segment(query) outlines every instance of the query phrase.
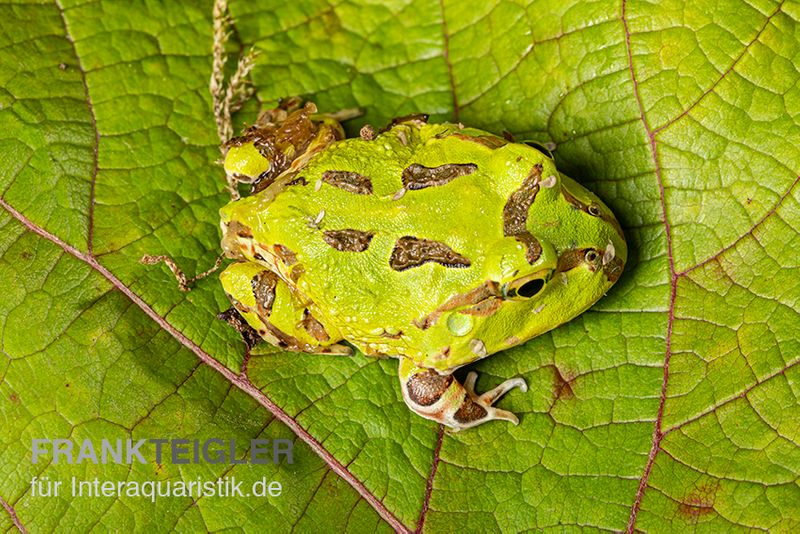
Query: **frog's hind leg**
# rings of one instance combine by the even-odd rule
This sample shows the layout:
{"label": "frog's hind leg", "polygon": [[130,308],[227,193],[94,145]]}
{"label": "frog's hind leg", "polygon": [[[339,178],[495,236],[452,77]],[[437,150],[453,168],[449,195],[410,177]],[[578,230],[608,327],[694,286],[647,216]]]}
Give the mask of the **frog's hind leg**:
{"label": "frog's hind leg", "polygon": [[491,420],[505,420],[517,425],[519,420],[513,413],[493,407],[493,403],[512,388],[519,387],[523,392],[528,390],[523,378],[515,378],[504,382],[495,388],[481,395],[476,394],[474,390],[477,374],[473,372],[469,373],[463,385],[458,382],[451,374],[441,375],[433,370],[416,366],[411,360],[402,357],[399,367],[399,375],[403,397],[407,405],[415,412],[423,417],[436,421],[456,430],[470,428]]}
{"label": "frog's hind leg", "polygon": [[264,266],[253,262],[242,261],[228,266],[220,276],[224,288],[235,309],[258,334],[263,339],[280,348],[292,351],[319,354],[330,354],[349,355],[353,352],[350,347],[338,343],[341,339],[339,332],[332,326],[323,324],[292,292],[288,285],[276,274]]}

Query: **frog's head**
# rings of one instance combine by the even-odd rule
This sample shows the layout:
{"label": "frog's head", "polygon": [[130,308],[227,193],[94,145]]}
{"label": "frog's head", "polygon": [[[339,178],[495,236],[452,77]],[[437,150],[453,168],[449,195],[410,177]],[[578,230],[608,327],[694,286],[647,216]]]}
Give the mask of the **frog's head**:
{"label": "frog's head", "polygon": [[[627,246],[619,223],[609,208],[592,193],[573,180],[557,172],[550,159],[535,167],[525,184],[507,199],[504,211],[506,238],[497,242],[488,256],[495,259],[489,263],[489,276],[498,283],[498,290],[508,314],[498,313],[484,326],[504,336],[512,335],[506,339],[498,339],[488,347],[491,352],[531,339],[576,317],[600,299],[621,276],[627,257]],[[481,339],[492,339],[490,333]]]}
{"label": "frog's head", "polygon": [[255,125],[246,129],[241,136],[233,138],[224,145],[226,152],[224,167],[227,174],[240,182],[254,184],[254,190],[259,191],[267,186],[286,171],[298,170],[313,156],[331,143],[344,137],[344,133],[338,121],[323,115],[317,115],[317,107],[310,102],[301,107],[297,100],[290,100],[278,107],[262,113]]}

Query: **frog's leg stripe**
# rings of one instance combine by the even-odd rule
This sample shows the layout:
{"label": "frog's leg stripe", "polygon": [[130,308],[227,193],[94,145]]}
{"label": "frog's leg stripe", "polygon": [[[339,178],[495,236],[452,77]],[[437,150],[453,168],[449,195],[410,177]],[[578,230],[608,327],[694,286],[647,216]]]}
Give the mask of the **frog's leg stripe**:
{"label": "frog's leg stripe", "polygon": [[462,164],[446,164],[435,167],[428,167],[415,163],[403,170],[402,177],[402,182],[404,187],[409,190],[418,190],[433,186],[438,186],[446,184],[460,176],[471,174],[477,170],[477,165],[472,163]]}
{"label": "frog's leg stripe", "polygon": [[533,265],[540,257],[542,250],[541,244],[527,229],[527,220],[529,211],[539,190],[539,183],[543,168],[542,164],[536,164],[532,169],[519,188],[511,194],[506,203],[503,211],[504,235],[514,237],[526,246],[526,260]]}
{"label": "frog's leg stripe", "polygon": [[371,179],[367,177],[354,172],[328,170],[323,173],[322,181],[351,193],[357,194],[368,195],[373,193],[373,188]]}
{"label": "frog's leg stripe", "polygon": [[328,230],[323,233],[323,240],[330,246],[339,251],[356,252],[362,252],[367,250],[374,235],[374,232],[363,231],[352,229],[343,229],[341,230]]}
{"label": "frog's leg stripe", "polygon": [[416,366],[411,360],[402,357],[399,367],[399,375],[403,397],[407,405],[420,416],[436,421],[457,430],[469,428],[493,420],[503,420],[518,424],[518,419],[514,414],[494,407],[493,403],[504,394],[515,387],[519,387],[523,391],[527,391],[527,386],[523,379],[517,378],[506,381],[483,395],[477,395],[474,390],[477,374],[470,372],[463,386],[450,375],[440,375],[433,370]]}
{"label": "frog's leg stripe", "polygon": [[454,251],[448,246],[441,242],[417,238],[410,236],[405,236],[398,239],[390,257],[390,265],[393,270],[400,271],[419,266],[429,262],[435,262],[444,266],[460,268],[468,267],[472,264],[469,259]]}

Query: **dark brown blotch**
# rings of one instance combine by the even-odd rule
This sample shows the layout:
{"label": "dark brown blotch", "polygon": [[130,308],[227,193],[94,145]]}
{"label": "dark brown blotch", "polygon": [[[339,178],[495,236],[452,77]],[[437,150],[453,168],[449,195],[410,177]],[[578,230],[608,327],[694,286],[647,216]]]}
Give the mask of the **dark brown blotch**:
{"label": "dark brown blotch", "polygon": [[[595,272],[597,268],[597,261],[599,261],[601,253],[591,248],[581,248],[579,249],[572,249],[565,251],[559,256],[556,270],[559,272],[565,272],[573,269],[582,264],[586,264],[590,271]],[[586,260],[587,254],[591,254],[593,252],[596,259],[595,262],[589,262]]]}
{"label": "dark brown blotch", "polygon": [[[424,331],[437,322],[443,313],[461,308],[466,308],[467,310],[484,310],[486,306],[490,308],[496,305],[490,303],[493,301],[499,301],[502,295],[498,282],[493,281],[489,281],[476,288],[466,293],[459,294],[449,299],[442,305],[421,320],[414,320],[413,324]],[[464,313],[471,313],[468,311],[464,311]]]}
{"label": "dark brown blotch", "polygon": [[487,410],[482,406],[478,404],[466,393],[464,399],[461,404],[461,405],[454,415],[454,419],[459,423],[466,424],[474,422],[487,416]]}
{"label": "dark brown blotch", "polygon": [[418,190],[434,186],[438,186],[446,184],[458,177],[472,173],[477,170],[477,165],[472,163],[460,164],[446,164],[435,167],[428,167],[415,163],[403,170],[402,177],[402,182],[404,187],[409,190]]}
{"label": "dark brown blotch", "polygon": [[532,206],[539,188],[538,184],[543,168],[541,164],[536,164],[524,180],[521,186],[510,195],[504,207],[503,214],[503,221],[504,235],[509,236],[517,236],[527,231],[526,224],[530,207]]}
{"label": "dark brown blotch", "polygon": [[323,325],[310,313],[308,309],[304,309],[302,324],[303,328],[313,337],[320,342],[326,342],[330,340],[330,337]]}
{"label": "dark brown blotch", "polygon": [[426,370],[426,371],[412,375],[407,382],[407,392],[410,399],[415,403],[421,406],[428,406],[432,405],[438,401],[453,381],[453,375],[448,375],[442,376],[432,370]]}
{"label": "dark brown blotch", "polygon": [[257,315],[265,322],[271,314],[275,299],[276,293],[276,289],[279,279],[275,273],[266,270],[258,273],[251,280],[251,285],[256,304]]}
{"label": "dark brown blotch", "polygon": [[411,236],[405,236],[398,239],[390,257],[390,267],[397,271],[402,271],[410,268],[417,267],[429,262],[434,262],[446,267],[461,268],[469,267],[471,263],[469,259],[454,251],[447,245],[437,241],[422,239]]}
{"label": "dark brown blotch", "polygon": [[403,123],[412,122],[416,123],[420,125],[426,124],[429,118],[429,114],[419,113],[414,113],[394,118],[388,125],[380,129],[378,133],[383,133],[390,130],[394,127],[398,125]]}
{"label": "dark brown blotch", "polygon": [[572,375],[565,376],[558,367],[554,365],[553,368],[554,372],[553,383],[553,400],[567,400],[571,399],[575,396],[572,384],[574,379]]}
{"label": "dark brown blotch", "polygon": [[621,258],[615,257],[614,259],[602,266],[605,274],[607,278],[610,282],[614,283],[618,280],[622,273],[624,268],[624,263]]}
{"label": "dark brown blotch", "polygon": [[502,306],[503,300],[499,298],[490,298],[472,306],[458,311],[458,313],[477,316],[487,317],[492,315],[498,311]]}
{"label": "dark brown blotch", "polygon": [[309,184],[305,178],[305,177],[300,176],[300,177],[295,178],[287,183],[287,186],[293,186],[298,185],[305,186]]}
{"label": "dark brown blotch", "polygon": [[251,228],[240,223],[240,222],[233,220],[228,225],[228,231],[233,232],[240,238],[247,239],[253,239],[253,233]]}
{"label": "dark brown blotch", "polygon": [[233,327],[240,335],[248,350],[252,349],[256,344],[260,338],[258,333],[246,321],[235,307],[231,306],[231,307],[217,315],[217,319],[223,320]]}
{"label": "dark brown blotch", "polygon": [[448,137],[454,137],[466,141],[477,143],[493,150],[499,148],[508,144],[508,141],[500,137],[489,135],[469,135],[457,132],[448,135]]}
{"label": "dark brown blotch", "polygon": [[607,213],[602,209],[598,203],[594,202],[587,204],[583,202],[573,195],[562,184],[561,189],[562,195],[567,202],[571,205],[573,209],[579,210],[591,216],[600,218],[601,219],[612,226],[620,237],[624,240],[624,235],[621,226],[614,216]]}
{"label": "dark brown blotch", "polygon": [[696,523],[699,517],[711,514],[715,512],[716,495],[719,487],[719,483],[711,483],[709,484],[704,484],[695,488],[683,499],[678,503],[678,513],[685,519],[692,523]]}
{"label": "dark brown blotch", "polygon": [[526,260],[533,265],[541,256],[542,248],[539,242],[527,229],[527,220],[529,211],[539,190],[539,182],[543,168],[541,164],[536,164],[525,179],[520,187],[511,194],[504,207],[503,214],[503,223],[504,235],[508,237],[514,237],[526,247]]}
{"label": "dark brown blotch", "polygon": [[328,230],[323,232],[323,239],[328,245],[337,250],[345,252],[362,252],[367,250],[374,235],[374,232],[363,231],[352,229],[342,229],[340,230]]}
{"label": "dark brown blotch", "polygon": [[348,192],[356,194],[368,195],[373,193],[373,186],[370,178],[354,172],[346,171],[338,171],[330,170],[324,172],[322,178],[324,182]]}
{"label": "dark brown blotch", "polygon": [[285,246],[277,243],[274,247],[274,253],[286,266],[291,266],[297,263],[297,256],[292,250]]}

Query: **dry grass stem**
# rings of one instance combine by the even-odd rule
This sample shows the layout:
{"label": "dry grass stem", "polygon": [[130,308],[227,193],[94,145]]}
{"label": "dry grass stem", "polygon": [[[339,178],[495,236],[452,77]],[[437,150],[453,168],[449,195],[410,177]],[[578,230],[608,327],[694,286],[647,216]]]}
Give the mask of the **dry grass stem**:
{"label": "dry grass stem", "polygon": [[147,265],[154,265],[162,262],[166,264],[176,278],[179,287],[181,291],[188,292],[193,283],[215,272],[219,267],[224,259],[224,255],[220,255],[210,269],[191,278],[187,278],[186,274],[179,268],[174,260],[168,256],[164,255],[145,255],[140,259],[140,263]]}

